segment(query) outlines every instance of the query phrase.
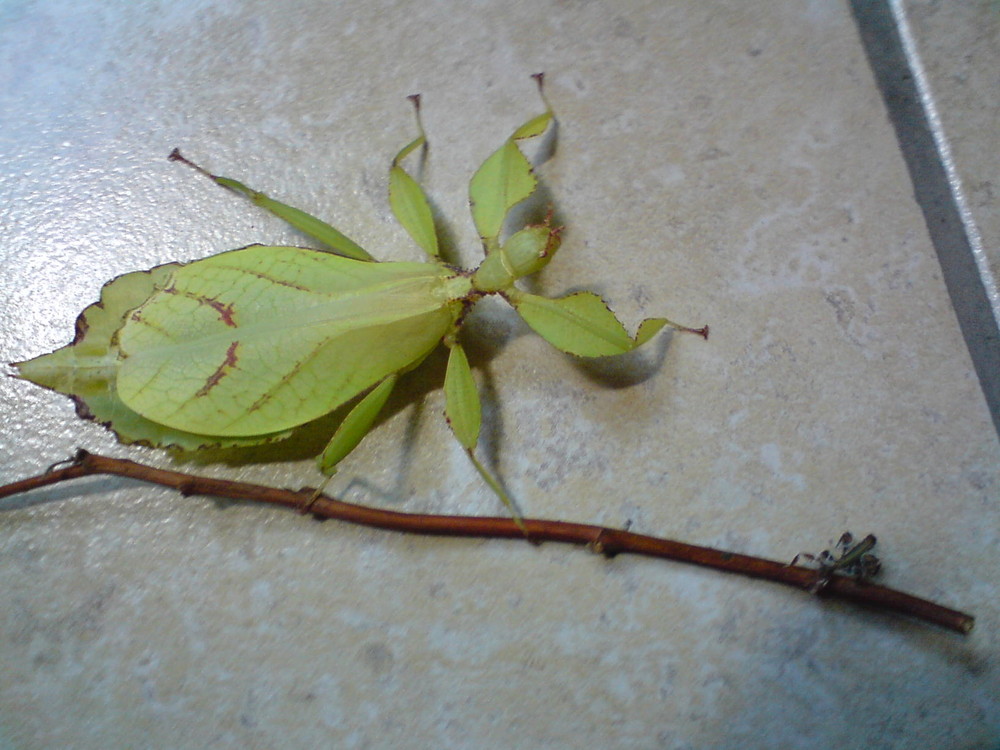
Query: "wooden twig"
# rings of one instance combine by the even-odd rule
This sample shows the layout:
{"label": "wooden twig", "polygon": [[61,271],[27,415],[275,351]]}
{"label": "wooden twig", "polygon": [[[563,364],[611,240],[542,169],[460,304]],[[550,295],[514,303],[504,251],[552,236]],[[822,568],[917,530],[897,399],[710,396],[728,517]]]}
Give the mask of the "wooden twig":
{"label": "wooden twig", "polygon": [[[467,537],[528,539],[534,543],[557,542],[582,545],[608,557],[628,553],[678,561],[781,583],[824,596],[833,596],[900,613],[962,633],[971,632],[975,617],[896,590],[840,574],[832,575],[807,567],[595,525],[540,519],[522,519],[523,527],[510,518],[420,514],[385,510],[343,502],[321,494],[312,501],[313,489],[294,491],[235,481],[196,476],[182,472],[159,469],[128,460],[97,455],[81,450],[72,460],[55,465],[42,474],[0,487],[0,498],[86,476],[116,475],[173,488],[185,495],[196,494],[277,504],[300,511],[308,506],[310,515],[378,528],[427,535]],[[817,587],[818,576],[829,576]]]}

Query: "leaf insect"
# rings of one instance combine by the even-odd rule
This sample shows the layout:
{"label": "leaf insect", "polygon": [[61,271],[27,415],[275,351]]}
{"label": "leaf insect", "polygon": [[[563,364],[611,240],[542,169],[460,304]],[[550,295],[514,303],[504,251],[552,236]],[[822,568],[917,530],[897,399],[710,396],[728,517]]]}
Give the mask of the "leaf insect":
{"label": "leaf insect", "polygon": [[582,357],[600,357],[633,351],[666,326],[708,337],[708,328],[692,329],[661,317],[645,319],[632,337],[599,296],[587,290],[552,299],[523,291],[515,282],[546,267],[560,245],[561,228],[547,220],[504,234],[504,226],[511,209],[535,193],[537,180],[518,143],[541,136],[555,120],[539,75],[535,76],[546,111],[525,121],[476,171],[469,185],[471,215],[486,255],[476,270],[463,270],[442,262],[432,211],[422,188],[401,163],[426,144],[417,97],[413,97],[419,135],[396,154],[389,172],[389,204],[399,223],[428,257],[427,262],[379,262],[340,231],[305,212],[272,199],[231,178],[212,175],[174,151],[170,157],[195,168],[222,186],[241,194],[325,246],[325,250],[255,244],[185,264],[171,263],[114,278],[103,287],[100,300],[80,313],[74,342],[49,354],[15,364],[22,378],[73,397],[80,415],[106,424],[122,442],[183,449],[261,445],[287,436],[292,429],[323,416],[360,396],[317,459],[320,470],[329,477],[369,431],[401,375],[417,367],[442,342],[449,351],[444,384],[447,423],[479,474],[519,520],[515,503],[475,455],[481,424],[481,406],[472,372],[458,335],[467,312],[480,299],[495,294],[512,305],[531,328],[559,350]]}

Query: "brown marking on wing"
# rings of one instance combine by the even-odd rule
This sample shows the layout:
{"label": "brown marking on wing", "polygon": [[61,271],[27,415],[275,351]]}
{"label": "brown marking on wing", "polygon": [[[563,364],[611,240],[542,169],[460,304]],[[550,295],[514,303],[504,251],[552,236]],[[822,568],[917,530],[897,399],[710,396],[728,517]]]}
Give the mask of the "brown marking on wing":
{"label": "brown marking on wing", "polygon": [[230,370],[236,366],[238,359],[236,352],[240,342],[236,340],[230,344],[227,350],[224,361],[210,377],[206,381],[202,388],[195,393],[195,397],[201,397],[206,395],[227,375]]}
{"label": "brown marking on wing", "polygon": [[233,316],[234,311],[232,303],[224,305],[216,299],[212,298],[206,298],[203,302],[218,312],[221,321],[226,325],[230,327],[238,327]]}
{"label": "brown marking on wing", "polygon": [[303,357],[271,388],[267,391],[255,402],[247,409],[248,413],[257,411],[274,398],[276,392],[278,391],[296,376],[297,376],[304,366],[312,360],[322,348],[326,346],[329,342],[325,340],[318,343],[313,350]]}
{"label": "brown marking on wing", "polygon": [[[129,317],[130,321],[140,324],[157,332],[168,339],[172,338],[170,331],[156,324],[151,322],[143,316],[141,308],[132,311]],[[121,328],[113,334],[112,341],[116,341],[119,335]]]}
{"label": "brown marking on wing", "polygon": [[229,270],[236,271],[242,274],[260,279],[276,285],[308,292],[315,292],[310,287],[275,277],[264,272],[239,267],[229,266],[223,264],[219,264],[215,267],[221,270]]}
{"label": "brown marking on wing", "polygon": [[163,289],[162,292],[167,294],[180,295],[198,302],[199,304],[208,306],[217,312],[222,323],[229,327],[237,327],[234,316],[234,309],[232,303],[226,304],[225,305],[216,298],[198,294],[191,292],[178,290],[174,285]]}

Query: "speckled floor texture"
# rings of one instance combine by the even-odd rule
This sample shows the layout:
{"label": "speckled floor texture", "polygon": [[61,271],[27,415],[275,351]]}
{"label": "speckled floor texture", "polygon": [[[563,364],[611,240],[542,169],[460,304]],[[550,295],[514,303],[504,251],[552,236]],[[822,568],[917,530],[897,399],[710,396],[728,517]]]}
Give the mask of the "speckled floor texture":
{"label": "speckled floor texture", "polygon": [[[388,160],[414,133],[407,95],[421,91],[431,148],[423,179],[464,265],[475,266],[481,253],[467,210],[467,181],[479,163],[540,106],[530,74],[543,70],[560,125],[556,155],[539,173],[566,229],[561,253],[534,283],[540,293],[595,288],[630,327],[652,314],[713,328],[711,339],[665,334],[625,359],[583,363],[550,348],[501,303],[480,306],[464,334],[486,407],[483,451],[528,515],[604,524],[777,559],[826,548],[845,530],[878,534],[884,584],[975,613],[979,625],[967,636],[736,576],[625,555],[609,560],[572,547],[411,537],[315,520],[279,509],[186,496],[124,480],[95,479],[0,501],[0,748],[331,748],[994,749],[1000,745],[1000,445],[908,173],[848,3],[831,0],[432,2],[35,1],[0,4],[0,361],[24,360],[69,342],[77,314],[114,275],[251,244],[304,244],[303,235],[165,157],[175,146],[204,165],[324,217],[381,259],[419,259],[420,253],[394,221],[386,199]],[[329,486],[336,495],[397,510],[493,515],[504,511],[473,470],[442,419],[444,358],[436,356],[405,379],[378,425]],[[997,258],[997,3],[905,3],[986,249]],[[77,419],[68,399],[6,376],[0,380],[0,483],[34,473],[80,448],[216,476],[298,488],[319,481],[312,458],[334,425],[326,419],[286,446],[189,460],[118,443],[104,428]]]}

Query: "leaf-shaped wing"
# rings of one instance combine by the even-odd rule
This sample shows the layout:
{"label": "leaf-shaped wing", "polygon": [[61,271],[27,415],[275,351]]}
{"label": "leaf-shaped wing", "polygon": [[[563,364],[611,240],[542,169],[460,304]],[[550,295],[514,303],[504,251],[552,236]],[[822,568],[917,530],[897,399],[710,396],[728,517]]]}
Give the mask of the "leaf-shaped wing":
{"label": "leaf-shaped wing", "polygon": [[208,436],[173,429],[147,419],[126,406],[118,396],[116,386],[118,351],[114,338],[126,314],[146,300],[160,286],[166,282],[179,264],[168,264],[145,271],[126,274],[110,281],[102,289],[100,301],[86,308],[77,320],[75,341],[53,352],[16,365],[21,377],[74,398],[79,416],[104,424],[114,431],[123,443],[138,443],[160,447],[176,447],[187,450],[209,447],[225,447],[255,445],[280,439],[284,433],[249,438]]}
{"label": "leaf-shaped wing", "polygon": [[472,287],[469,279],[438,263],[370,263],[300,248],[252,246],[214,256],[177,268],[166,285],[128,316],[118,338],[122,358],[116,384],[121,399],[137,412],[160,423],[195,432],[231,436],[252,435],[291,428],[324,415],[388,375],[422,359],[454,324],[462,304],[457,301]]}
{"label": "leaf-shaped wing", "polygon": [[529,326],[554,346],[565,352],[580,356],[594,357],[621,354],[632,350],[646,342],[669,322],[664,318],[649,318],[643,321],[635,337],[629,336],[624,327],[599,296],[591,292],[578,292],[555,300],[512,289],[508,294],[510,301]]}

